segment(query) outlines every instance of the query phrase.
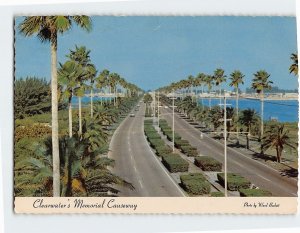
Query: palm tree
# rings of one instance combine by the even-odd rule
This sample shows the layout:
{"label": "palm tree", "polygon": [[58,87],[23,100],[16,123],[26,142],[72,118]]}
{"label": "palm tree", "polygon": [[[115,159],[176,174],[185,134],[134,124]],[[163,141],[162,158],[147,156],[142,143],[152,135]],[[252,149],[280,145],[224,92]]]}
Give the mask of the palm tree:
{"label": "palm tree", "polygon": [[[107,85],[109,73],[110,72],[106,69],[104,69],[98,76],[96,79],[96,87],[101,90],[99,91],[102,92],[102,88],[103,88]],[[103,105],[103,99],[101,95],[101,105]]]}
{"label": "palm tree", "polygon": [[211,111],[211,99],[210,92],[212,88],[213,82],[214,81],[212,76],[210,75],[206,75],[205,80],[205,82],[207,86],[209,94],[209,108]]}
{"label": "palm tree", "polygon": [[293,64],[291,64],[291,66],[289,68],[290,73],[294,73],[295,76],[299,75],[298,74],[298,54],[294,53],[292,53],[290,59],[292,60]]}
{"label": "palm tree", "polygon": [[84,71],[81,66],[77,64],[73,61],[72,60],[64,63],[65,64],[60,64],[60,67],[58,71],[58,82],[62,89],[62,93],[64,98],[68,99],[69,120],[69,137],[72,137],[73,133],[72,132],[72,98],[75,93],[76,96],[76,92],[78,88],[78,80],[80,80],[85,75]]}
{"label": "palm tree", "polygon": [[220,105],[221,103],[221,86],[222,82],[226,82],[226,77],[228,77],[224,74],[224,70],[220,68],[219,68],[215,70],[214,73],[213,78],[215,81],[215,85],[218,86],[219,86],[219,91],[220,101]]}
{"label": "palm tree", "polygon": [[60,196],[60,166],[59,153],[58,130],[58,97],[57,92],[58,88],[57,77],[57,36],[59,33],[63,33],[67,31],[71,28],[73,22],[82,28],[88,31],[91,29],[91,19],[87,16],[33,16],[29,17],[25,17],[23,21],[19,26],[19,30],[23,35],[28,36],[37,35],[39,39],[43,42],[50,41],[51,47],[51,90],[52,96],[51,100],[52,112],[52,137],[53,179],[53,196]]}
{"label": "palm tree", "polygon": [[[236,110],[237,118],[235,119],[239,119],[239,110],[238,106],[239,92],[239,86],[240,84],[244,84],[243,78],[245,77],[239,70],[235,70],[230,74],[231,78],[230,76],[231,81],[229,85],[234,87],[236,91]],[[237,133],[237,144],[239,144],[239,132],[238,123],[236,127]]]}
{"label": "palm tree", "polygon": [[[201,93],[203,96],[203,89],[205,81],[205,77],[206,77],[204,73],[199,73],[196,78],[198,86],[201,86]],[[201,103],[203,109],[203,98],[201,98]]]}
{"label": "palm tree", "polygon": [[[114,91],[114,107],[116,104],[116,87],[118,83],[120,76],[116,73],[113,73],[109,74],[109,81],[108,79],[110,90],[111,95]],[[110,97],[110,101],[111,103],[111,99]]]}
{"label": "palm tree", "polygon": [[254,77],[252,81],[252,87],[259,95],[260,93],[261,107],[261,130],[260,139],[262,139],[264,131],[264,126],[263,119],[264,113],[263,115],[264,105],[264,89],[271,89],[271,85],[273,82],[268,80],[270,76],[271,75],[264,70],[259,70],[261,71],[257,71],[254,75]]}
{"label": "palm tree", "polygon": [[284,129],[284,124],[277,124],[275,125],[271,125],[269,129],[266,131],[266,135],[263,137],[263,141],[262,148],[265,150],[271,148],[275,148],[276,150],[277,158],[277,162],[280,163],[281,161],[282,153],[284,146],[288,146],[294,149],[295,149],[295,147],[291,141],[289,135],[289,131]]}
{"label": "palm tree", "polygon": [[79,48],[76,44],[75,49],[76,50],[70,50],[70,54],[66,57],[68,57],[77,64],[81,66],[85,71],[87,75],[85,76],[81,76],[81,77],[78,81],[78,86],[77,93],[79,108],[79,135],[83,134],[82,133],[82,114],[81,99],[84,95],[85,94],[85,90],[89,89],[87,85],[84,83],[91,77],[88,75],[91,75],[90,72],[96,72],[96,70],[92,71],[91,67],[94,66],[91,64],[90,55],[90,50],[89,50],[84,46],[80,46]]}
{"label": "palm tree", "polygon": [[257,124],[258,120],[258,116],[255,110],[249,108],[244,110],[240,113],[242,113],[238,120],[242,125],[246,126],[246,137],[247,143],[246,148],[249,149],[249,134],[251,133],[251,129],[254,124]]}
{"label": "palm tree", "polygon": [[190,94],[193,102],[193,93],[194,81],[194,77],[191,75],[189,75],[187,81],[189,86],[190,92]]}
{"label": "palm tree", "polygon": [[91,114],[91,118],[93,118],[93,94],[94,84],[97,72],[96,68],[94,64],[88,64],[87,67],[87,78],[89,78],[90,82],[90,101],[91,105],[90,108]]}

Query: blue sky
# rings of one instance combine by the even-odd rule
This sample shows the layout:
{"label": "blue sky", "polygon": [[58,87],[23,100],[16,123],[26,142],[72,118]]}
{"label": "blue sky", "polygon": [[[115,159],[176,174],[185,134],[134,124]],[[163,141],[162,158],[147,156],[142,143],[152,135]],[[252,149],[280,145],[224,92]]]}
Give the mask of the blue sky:
{"label": "blue sky", "polygon": [[[297,78],[290,74],[288,70],[290,63],[290,54],[297,51],[296,36],[296,19],[292,17],[214,17],[210,16],[186,17],[129,17],[98,16],[92,17],[93,29],[90,33],[81,30],[74,25],[72,30],[58,37],[58,62],[66,61],[65,55],[69,53],[69,49],[74,49],[75,45],[83,45],[90,49],[92,61],[100,71],[104,69],[119,73],[122,77],[146,90],[154,89],[185,78],[189,75],[195,75],[200,72],[211,74],[217,68],[223,68],[227,76],[235,69],[241,70],[245,75],[245,84],[242,89],[251,85],[253,74],[260,69],[264,69],[271,74],[271,79],[277,87],[289,89],[294,89],[298,87]],[[41,43],[37,37],[26,38],[16,32],[16,78],[31,76],[44,77],[50,80],[50,43]],[[16,26],[23,20],[19,16],[16,20]],[[230,90],[227,84],[223,84],[224,88]]]}

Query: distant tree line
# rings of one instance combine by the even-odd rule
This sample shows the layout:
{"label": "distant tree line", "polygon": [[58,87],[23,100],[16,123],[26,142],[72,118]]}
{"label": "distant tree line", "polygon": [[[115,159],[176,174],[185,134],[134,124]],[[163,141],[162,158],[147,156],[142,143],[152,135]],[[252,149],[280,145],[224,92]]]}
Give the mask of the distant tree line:
{"label": "distant tree line", "polygon": [[[276,86],[272,86],[272,89],[267,89],[266,88],[265,93],[298,93],[298,90],[296,89],[291,90],[287,89],[280,89],[280,88]],[[246,93],[256,93],[256,90],[251,87],[247,88],[246,89]]]}

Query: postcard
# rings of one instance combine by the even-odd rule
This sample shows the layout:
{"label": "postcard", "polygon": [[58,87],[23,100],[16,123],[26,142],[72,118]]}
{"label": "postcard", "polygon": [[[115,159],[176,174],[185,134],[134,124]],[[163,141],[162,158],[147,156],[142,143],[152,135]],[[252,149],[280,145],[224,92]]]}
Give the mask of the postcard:
{"label": "postcard", "polygon": [[231,213],[236,214],[293,214],[297,213],[298,179],[298,60],[295,17],[271,16],[157,16],[73,15],[27,16],[15,16],[14,23],[14,48],[15,54],[14,89],[14,208],[16,213],[115,213],[138,214],[148,213],[181,214]]}

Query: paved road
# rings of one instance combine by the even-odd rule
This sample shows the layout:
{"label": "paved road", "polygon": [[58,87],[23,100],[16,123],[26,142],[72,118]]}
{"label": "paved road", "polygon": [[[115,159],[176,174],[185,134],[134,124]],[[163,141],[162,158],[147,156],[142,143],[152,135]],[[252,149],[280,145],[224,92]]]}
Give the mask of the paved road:
{"label": "paved road", "polygon": [[[231,148],[227,148],[227,155],[228,164],[227,167],[229,172],[239,173],[247,178],[257,186],[272,192],[273,196],[279,196],[283,197],[288,196],[297,196],[297,179],[282,176],[279,172],[259,162],[254,160]],[[204,138],[200,140],[200,131],[186,122],[186,121],[175,114],[175,129],[183,138],[188,140],[193,146],[196,146],[201,154],[212,156],[220,162],[224,162],[224,146],[220,143],[204,134]],[[172,125],[172,109],[163,109],[162,112],[163,117],[167,120],[170,126]]]}
{"label": "paved road", "polygon": [[145,106],[146,105],[142,104],[135,117],[127,117],[121,124],[115,132],[111,140],[109,157],[113,158],[115,161],[115,165],[113,172],[127,181],[133,184],[135,188],[134,190],[122,187],[117,187],[121,191],[118,196],[161,197],[175,197],[184,196],[184,194],[174,180],[170,177],[168,173],[156,156],[154,155],[149,146],[144,135],[143,129]]}

